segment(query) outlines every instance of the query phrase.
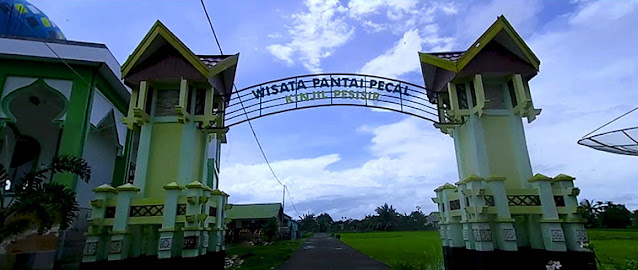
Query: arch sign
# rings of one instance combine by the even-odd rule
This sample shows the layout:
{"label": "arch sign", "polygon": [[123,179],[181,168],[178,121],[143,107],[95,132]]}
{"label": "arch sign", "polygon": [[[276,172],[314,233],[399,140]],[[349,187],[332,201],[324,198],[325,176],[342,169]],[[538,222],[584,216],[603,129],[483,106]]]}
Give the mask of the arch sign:
{"label": "arch sign", "polygon": [[225,126],[229,127],[250,120],[287,111],[310,108],[330,106],[357,106],[388,110],[407,114],[434,122],[438,119],[437,107],[431,105],[424,87],[407,82],[371,75],[339,73],[331,73],[329,74],[316,74],[291,77],[254,85],[237,91],[232,94],[226,109],[225,120]]}

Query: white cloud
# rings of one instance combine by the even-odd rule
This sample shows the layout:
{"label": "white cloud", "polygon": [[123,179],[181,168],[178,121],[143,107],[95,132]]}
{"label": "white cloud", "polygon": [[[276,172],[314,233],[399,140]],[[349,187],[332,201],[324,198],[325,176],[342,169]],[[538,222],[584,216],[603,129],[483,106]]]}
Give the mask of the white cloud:
{"label": "white cloud", "polygon": [[275,39],[282,38],[283,36],[282,34],[278,33],[270,33],[272,34],[268,34],[267,37],[270,38]]}
{"label": "white cloud", "polygon": [[[409,118],[396,123],[374,127],[361,127],[359,131],[372,135],[371,144],[369,150],[373,158],[358,167],[341,170],[332,170],[326,167],[340,161],[339,155],[333,154],[312,158],[280,161],[272,163],[273,168],[282,180],[290,187],[300,212],[312,211],[316,213],[327,211],[334,217],[360,217],[373,211],[375,207],[386,202],[393,204],[401,211],[412,211],[418,205],[427,210],[434,210],[435,206],[431,202],[432,190],[445,181],[455,178],[456,169],[449,165],[454,163],[454,152],[452,140],[431,127],[431,123],[415,118]],[[238,164],[222,169],[223,189],[232,195],[231,201],[235,203],[258,202],[275,202],[280,201],[281,188],[273,179],[265,164],[249,165]]]}
{"label": "white cloud", "polygon": [[380,32],[388,29],[387,25],[376,23],[373,22],[369,20],[368,21],[364,21],[362,22],[363,26],[368,28],[373,30],[371,31],[373,32]]}
{"label": "white cloud", "polygon": [[[537,0],[525,1],[493,0],[489,2],[479,1],[462,12],[468,16],[461,18],[461,22],[457,25],[457,35],[463,46],[468,46],[478,38],[496,19],[499,15],[504,15],[517,31],[520,34],[524,37],[535,29],[535,24],[539,14],[542,10],[542,2]],[[467,47],[463,47],[462,49],[467,49]]]}
{"label": "white cloud", "polygon": [[591,24],[591,22],[601,22],[603,25],[606,22],[613,22],[629,14],[637,12],[636,11],[638,1],[632,0],[627,1],[620,1],[611,5],[604,1],[589,2],[585,2],[583,8],[574,16],[570,19],[570,23],[575,24]]}
{"label": "white cloud", "polygon": [[[605,153],[577,145],[576,141],[583,135],[616,116],[637,106],[638,56],[634,49],[638,41],[638,35],[632,35],[638,22],[638,3],[622,1],[580,1],[577,10],[546,23],[552,27],[533,27],[541,9],[540,2],[533,2],[521,11],[517,11],[519,3],[497,1],[470,7],[471,11],[482,7],[485,13],[479,16],[460,7],[448,11],[462,16],[453,36],[461,36],[466,45],[475,40],[500,14],[504,14],[519,32],[528,32],[523,36],[542,62],[540,74],[531,81],[531,91],[536,106],[544,110],[535,122],[526,126],[526,136],[534,171],[552,176],[562,172],[577,177],[575,184],[583,191],[578,199],[612,200],[626,204],[631,209],[638,209],[638,199],[635,158]],[[441,183],[458,181],[452,139],[438,132],[428,123],[413,117],[393,124],[371,127],[361,127],[360,131],[371,135],[368,160],[360,166],[342,170],[330,169],[342,160],[338,154],[316,156],[303,159],[273,162],[274,169],[290,187],[300,212],[312,211],[316,213],[327,211],[334,217],[360,217],[373,211],[376,206],[385,202],[393,204],[401,211],[411,211],[417,204],[429,212],[436,206],[428,199],[434,195],[432,190]],[[428,23],[407,29],[391,48],[365,65],[360,72],[396,77],[418,70],[417,51],[448,50],[454,40],[441,38],[435,24]],[[252,165],[235,164],[222,170],[223,177],[222,188],[230,193],[232,202],[275,202],[281,199],[281,191],[264,164]],[[636,126],[638,121],[635,113],[606,129]],[[361,12],[361,18],[376,11]],[[377,15],[385,12],[380,8],[376,8]],[[533,34],[533,29],[548,29]],[[365,18],[372,23],[378,22]]]}
{"label": "white cloud", "polygon": [[452,15],[457,13],[457,4],[450,2],[444,3],[406,0],[402,1],[375,0],[371,1],[365,0],[355,0],[348,3],[348,11],[349,17],[354,19],[363,25],[365,29],[371,32],[389,31],[395,35],[401,35],[410,29],[421,28],[433,23],[438,15]]}
{"label": "white cloud", "polygon": [[418,29],[412,29],[404,33],[403,37],[389,50],[366,63],[361,69],[361,73],[368,74],[376,74],[391,78],[397,78],[407,73],[419,70],[420,64],[417,52],[423,51],[423,45],[427,46],[428,50],[440,51],[445,50],[449,50],[453,40],[450,38],[441,38],[437,36],[438,28],[434,25],[428,25],[424,30],[423,37]]}
{"label": "white cloud", "polygon": [[348,8],[350,16],[357,18],[372,14],[379,13],[381,9],[386,9],[386,14],[389,19],[394,20],[399,20],[403,18],[404,14],[413,13],[416,11],[417,0],[396,0],[392,1],[388,0],[353,0],[348,3]]}
{"label": "white cloud", "polygon": [[289,64],[293,64],[293,60],[291,58],[293,51],[294,50],[290,47],[278,44],[274,44],[267,47],[267,50],[274,56],[279,59],[284,61]]}
{"label": "white cloud", "polygon": [[[306,0],[305,4],[309,11],[293,14],[291,17],[293,22],[291,27],[288,31],[293,40],[285,44],[276,44],[268,46],[269,52],[279,59],[291,63],[293,62],[292,57],[295,56],[307,70],[317,73],[322,71],[321,64],[321,60],[331,55],[332,51],[336,48],[342,46],[354,36],[354,28],[344,21],[344,15],[347,9],[336,0],[323,1],[317,0]],[[285,49],[283,53],[278,49]]]}
{"label": "white cloud", "polygon": [[[582,191],[580,199],[614,200],[626,204],[633,209],[638,208],[638,195],[635,177],[638,173],[634,158],[601,152],[575,144],[577,140],[595,128],[636,106],[638,94],[635,90],[638,83],[638,55],[633,50],[638,41],[638,36],[629,34],[635,32],[635,27],[638,23],[638,2],[611,1],[589,1],[581,3],[577,11],[559,19],[556,23],[561,26],[547,33],[534,35],[528,42],[541,61],[541,70],[538,76],[531,81],[531,90],[536,106],[544,109],[538,120],[527,127],[530,153],[536,171],[550,175],[565,173],[577,177],[576,184]],[[637,126],[636,114],[632,114],[600,131]]]}

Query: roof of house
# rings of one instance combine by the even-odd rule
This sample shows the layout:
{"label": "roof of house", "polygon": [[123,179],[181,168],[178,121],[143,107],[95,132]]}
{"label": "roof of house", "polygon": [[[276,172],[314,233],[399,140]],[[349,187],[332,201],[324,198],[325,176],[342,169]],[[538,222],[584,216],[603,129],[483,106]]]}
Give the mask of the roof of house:
{"label": "roof of house", "polygon": [[466,52],[464,51],[457,51],[455,52],[447,52],[429,53],[429,54],[437,57],[440,58],[454,62],[457,62],[460,57]]}
{"label": "roof of house", "polygon": [[234,219],[261,219],[265,218],[278,217],[279,213],[283,206],[279,203],[265,203],[263,204],[233,204],[233,206],[227,213],[227,218]]}

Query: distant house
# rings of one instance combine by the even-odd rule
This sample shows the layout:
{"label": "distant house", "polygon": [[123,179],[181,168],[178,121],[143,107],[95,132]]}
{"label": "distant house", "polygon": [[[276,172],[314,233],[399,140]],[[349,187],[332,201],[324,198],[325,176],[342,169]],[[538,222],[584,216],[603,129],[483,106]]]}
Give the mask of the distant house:
{"label": "distant house", "polygon": [[439,213],[437,212],[431,212],[430,214],[426,216],[426,225],[434,228],[438,228],[439,217]]}
{"label": "distant house", "polygon": [[232,220],[228,225],[227,241],[235,242],[264,236],[262,230],[270,218],[275,218],[279,225],[280,237],[284,239],[295,239],[299,237],[298,223],[289,216],[283,213],[283,209],[281,203],[267,203],[263,204],[233,204],[233,206],[228,212],[226,217]]}
{"label": "distant house", "polygon": [[300,228],[298,221],[293,220],[290,216],[284,214],[284,227],[282,227],[282,235],[288,235],[283,238],[294,240],[300,238],[300,233],[299,226]]}

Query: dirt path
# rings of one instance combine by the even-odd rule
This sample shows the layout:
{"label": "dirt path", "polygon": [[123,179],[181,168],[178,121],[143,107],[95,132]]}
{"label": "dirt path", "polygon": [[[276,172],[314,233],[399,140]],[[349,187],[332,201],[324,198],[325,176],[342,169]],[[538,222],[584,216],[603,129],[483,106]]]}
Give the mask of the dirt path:
{"label": "dirt path", "polygon": [[292,255],[290,259],[280,266],[279,270],[322,270],[326,269],[339,270],[366,270],[391,269],[383,263],[373,259],[324,233],[318,233],[309,239]]}

